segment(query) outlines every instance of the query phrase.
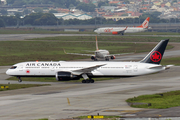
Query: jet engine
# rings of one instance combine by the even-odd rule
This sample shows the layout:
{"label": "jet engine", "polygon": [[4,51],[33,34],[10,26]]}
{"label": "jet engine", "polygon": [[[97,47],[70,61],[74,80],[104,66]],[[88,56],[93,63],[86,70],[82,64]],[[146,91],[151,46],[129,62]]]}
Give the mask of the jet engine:
{"label": "jet engine", "polygon": [[115,35],[120,34],[118,32],[114,31],[113,30],[112,34]]}
{"label": "jet engine", "polygon": [[112,57],[111,55],[111,59],[115,59],[115,58],[114,54]]}
{"label": "jet engine", "polygon": [[91,56],[91,59],[94,60],[96,59],[95,56]]}
{"label": "jet engine", "polygon": [[74,75],[70,72],[60,71],[61,72],[57,72],[56,75],[56,79],[57,81],[61,81],[74,80],[79,80],[80,78],[80,76]]}

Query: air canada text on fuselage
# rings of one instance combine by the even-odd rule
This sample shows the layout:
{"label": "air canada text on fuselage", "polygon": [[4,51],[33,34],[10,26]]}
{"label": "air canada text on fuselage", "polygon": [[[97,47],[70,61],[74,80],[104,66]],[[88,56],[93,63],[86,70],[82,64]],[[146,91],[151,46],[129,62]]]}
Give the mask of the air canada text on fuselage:
{"label": "air canada text on fuselage", "polygon": [[26,66],[61,66],[60,63],[56,63],[48,62],[50,63],[46,62],[44,63],[40,63],[36,62],[38,63],[26,63]]}

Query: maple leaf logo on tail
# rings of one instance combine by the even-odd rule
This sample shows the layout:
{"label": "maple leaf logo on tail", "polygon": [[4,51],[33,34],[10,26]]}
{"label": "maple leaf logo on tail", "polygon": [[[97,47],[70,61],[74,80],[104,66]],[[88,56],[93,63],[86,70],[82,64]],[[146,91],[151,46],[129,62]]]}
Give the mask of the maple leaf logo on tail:
{"label": "maple leaf logo on tail", "polygon": [[169,39],[165,40],[161,40],[151,51],[144,59],[139,62],[141,62],[145,63],[160,64],[162,58],[165,50],[168,43]]}
{"label": "maple leaf logo on tail", "polygon": [[155,51],[151,53],[150,58],[153,62],[159,62],[161,60],[162,56],[160,52],[156,51]]}

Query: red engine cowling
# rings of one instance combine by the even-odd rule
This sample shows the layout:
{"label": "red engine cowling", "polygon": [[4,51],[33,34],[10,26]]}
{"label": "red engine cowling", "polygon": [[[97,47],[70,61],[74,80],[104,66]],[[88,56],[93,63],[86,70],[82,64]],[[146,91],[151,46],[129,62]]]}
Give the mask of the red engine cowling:
{"label": "red engine cowling", "polygon": [[113,35],[117,35],[119,33],[115,31],[112,32]]}
{"label": "red engine cowling", "polygon": [[112,57],[111,55],[111,59],[115,59],[115,58],[114,54]]}

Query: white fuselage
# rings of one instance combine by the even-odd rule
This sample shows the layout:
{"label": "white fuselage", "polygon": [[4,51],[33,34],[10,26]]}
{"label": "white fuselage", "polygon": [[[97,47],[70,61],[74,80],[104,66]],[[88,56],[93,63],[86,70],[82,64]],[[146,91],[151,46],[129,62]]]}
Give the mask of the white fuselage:
{"label": "white fuselage", "polygon": [[[122,31],[126,28],[124,27],[106,27],[102,28],[98,28],[95,30],[93,31],[99,34],[104,33],[110,33],[115,32]],[[131,33],[142,32],[148,29],[144,28],[136,27],[127,27],[127,29],[123,32],[126,33]]]}
{"label": "white fuselage", "polygon": [[108,54],[109,56],[109,51],[105,50],[96,50],[95,53],[95,57],[97,58],[104,59]]}
{"label": "white fuselage", "polygon": [[[55,76],[57,72],[62,71],[72,72],[74,75],[73,71],[78,70],[89,67],[99,65],[104,65],[95,69],[90,72],[92,76],[90,77],[96,77],[101,76],[99,77],[114,76],[134,76],[148,74],[158,72],[166,69],[164,68],[166,67],[155,67],[161,65],[145,63],[135,62],[70,62],[60,61],[58,62],[24,62],[13,65],[15,67],[11,69],[8,69],[6,72],[7,75],[25,77],[32,77],[39,76],[43,77],[48,76]],[[156,69],[150,69],[154,67]]]}

